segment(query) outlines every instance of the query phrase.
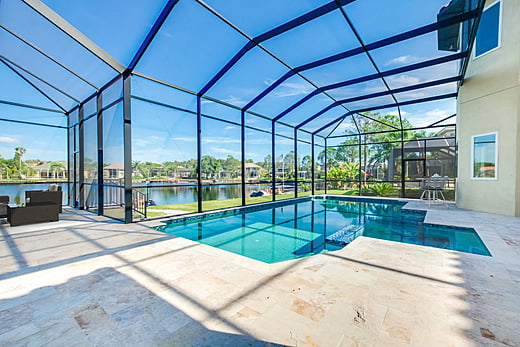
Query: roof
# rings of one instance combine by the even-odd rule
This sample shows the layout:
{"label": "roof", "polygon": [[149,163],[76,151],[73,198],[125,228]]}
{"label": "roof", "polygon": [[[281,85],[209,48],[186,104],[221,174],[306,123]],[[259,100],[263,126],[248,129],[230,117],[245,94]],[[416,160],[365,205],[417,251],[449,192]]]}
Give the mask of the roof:
{"label": "roof", "polygon": [[252,163],[246,163],[248,162],[244,163],[244,167],[247,168],[254,168],[263,169],[262,167],[256,164]]}
{"label": "roof", "polygon": [[115,163],[108,165],[103,168],[105,169],[111,169],[124,170],[124,165],[119,163]]}
{"label": "roof", "polygon": [[66,161],[49,161],[45,162],[42,162],[38,164],[28,164],[28,166],[36,170],[49,170],[52,164],[53,165],[55,163],[61,164],[64,168],[67,168],[67,164],[68,165]]}
{"label": "roof", "polygon": [[[416,127],[440,124],[454,113],[459,83],[463,78],[477,23],[484,4],[483,0],[470,0],[465,9],[455,0],[439,14],[447,0],[416,1],[388,0],[310,0],[294,2],[277,1],[157,0],[128,2],[124,0],[74,2],[54,0],[1,1],[2,22],[0,33],[0,77],[3,81],[0,91],[11,105],[23,105],[58,115],[72,115],[78,104],[106,88],[121,88],[121,76],[132,74],[132,83],[140,86],[137,97],[156,99],[161,88],[175,96],[176,107],[227,120],[239,118],[241,111],[249,117],[262,117],[323,137],[359,133],[358,121],[365,120],[378,123],[386,130],[400,130],[363,112],[372,111],[406,118]],[[41,117],[41,123],[54,124],[59,121]],[[454,32],[463,36],[453,38],[445,33]],[[434,114],[431,110],[444,110]]]}

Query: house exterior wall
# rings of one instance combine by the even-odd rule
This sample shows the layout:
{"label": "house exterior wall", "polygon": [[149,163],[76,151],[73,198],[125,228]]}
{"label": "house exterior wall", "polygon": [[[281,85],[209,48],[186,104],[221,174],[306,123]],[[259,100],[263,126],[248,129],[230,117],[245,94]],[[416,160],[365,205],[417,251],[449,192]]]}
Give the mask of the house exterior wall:
{"label": "house exterior wall", "polygon": [[[520,216],[520,24],[520,0],[501,0],[502,11],[500,47],[475,59],[473,53],[470,61],[464,82],[459,91],[457,126],[458,158],[458,176],[456,201],[458,207],[467,209],[507,215]],[[492,132],[498,132],[497,155],[497,180],[481,180],[472,178],[472,136]],[[486,6],[496,2],[487,0]]]}

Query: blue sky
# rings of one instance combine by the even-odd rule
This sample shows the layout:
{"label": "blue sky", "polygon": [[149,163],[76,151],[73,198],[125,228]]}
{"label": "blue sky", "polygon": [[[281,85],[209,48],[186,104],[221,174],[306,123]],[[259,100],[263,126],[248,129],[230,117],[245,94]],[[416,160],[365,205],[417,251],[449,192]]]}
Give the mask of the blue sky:
{"label": "blue sky", "polygon": [[[180,0],[136,68],[140,72],[198,92],[224,64],[247,43],[246,39],[194,0]],[[128,63],[164,5],[164,0],[133,1],[115,0],[68,1],[44,0],[46,4],[124,65]],[[134,160],[147,161],[183,160],[195,157],[196,150],[193,117],[189,114],[134,102],[133,154]],[[96,85],[102,85],[117,73],[36,14],[21,1],[7,0],[0,3],[0,16],[2,23],[61,61]],[[338,10],[264,42],[263,46],[294,67],[360,46],[357,40]],[[358,0],[344,7],[365,44],[436,21],[436,13],[448,0],[417,1],[413,0]],[[305,78],[320,87],[376,72],[366,55],[359,55],[302,72],[303,77],[293,75],[250,109],[272,118],[315,89]],[[286,73],[288,68],[260,48],[254,47],[208,91],[207,95],[241,107]],[[277,1],[207,0],[207,4],[226,17],[246,34],[254,37],[284,22],[326,3],[322,0]],[[81,100],[92,93],[95,89],[2,31],[0,35],[0,53],[27,68]],[[41,159],[66,159],[62,150],[65,139],[59,141],[51,131],[28,127],[22,131],[18,125],[0,122],[0,155],[11,157],[15,143],[29,148],[26,157],[37,156]],[[437,51],[436,32],[372,51],[372,57],[382,71],[446,55]],[[203,126],[203,152],[219,157],[240,156],[240,131],[230,125],[208,120]],[[41,95],[4,65],[0,65],[0,93],[2,99],[56,109],[58,107]],[[195,111],[195,96],[135,79],[133,94]],[[425,126],[456,112],[453,99],[403,107],[402,114],[415,126]],[[388,77],[387,82],[393,89],[455,75],[459,66],[456,62]],[[334,101],[320,93],[285,116],[283,120],[295,126]],[[63,116],[41,111],[22,111],[0,104],[2,117],[63,125]],[[340,99],[382,91],[386,88],[379,79],[329,91],[332,97]],[[259,162],[269,151],[265,150],[269,137],[248,129],[246,155]],[[233,121],[241,119],[238,111],[204,100],[201,112]],[[396,99],[403,101],[456,91],[456,86],[452,84],[419,91],[397,94]],[[307,125],[304,129],[315,130],[344,114],[345,109],[337,107]],[[67,110],[76,103],[27,75],[25,76],[56,99]],[[393,102],[389,96],[345,105],[354,109]],[[335,132],[348,131],[349,126],[346,121]],[[268,130],[269,124],[258,120],[258,127]],[[284,140],[280,140],[280,151],[286,150]],[[42,152],[41,148],[48,148],[48,155]],[[386,113],[396,113],[393,108]]]}

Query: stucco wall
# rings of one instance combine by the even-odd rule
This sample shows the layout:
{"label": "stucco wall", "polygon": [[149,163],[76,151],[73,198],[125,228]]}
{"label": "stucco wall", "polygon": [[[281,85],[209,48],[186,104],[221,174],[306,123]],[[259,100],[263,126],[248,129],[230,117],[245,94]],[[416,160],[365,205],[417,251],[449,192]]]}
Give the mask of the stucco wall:
{"label": "stucco wall", "polygon": [[[458,207],[501,214],[520,216],[520,72],[520,13],[520,0],[502,0],[502,26],[501,47],[470,62],[464,83],[460,90],[458,101],[457,138],[459,147],[457,193],[456,199]],[[476,180],[471,178],[471,136],[494,131],[498,132],[498,180]],[[488,5],[495,1],[487,1]]]}

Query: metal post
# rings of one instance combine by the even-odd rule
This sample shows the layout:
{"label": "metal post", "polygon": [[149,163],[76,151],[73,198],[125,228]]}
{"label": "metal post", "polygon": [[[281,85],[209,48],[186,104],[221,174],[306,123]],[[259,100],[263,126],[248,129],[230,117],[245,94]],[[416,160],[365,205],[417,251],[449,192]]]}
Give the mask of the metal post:
{"label": "metal post", "polygon": [[358,181],[358,195],[361,196],[361,186],[362,178],[361,180],[362,174],[361,166],[362,156],[362,148],[361,139],[362,135],[360,134],[359,133],[358,140],[358,157],[359,161],[358,176],[359,176]]}
{"label": "metal post", "polygon": [[78,147],[79,153],[79,178],[78,176],[79,182],[79,191],[76,193],[79,197],[79,209],[85,209],[84,182],[84,148],[85,150],[84,141],[84,105],[80,103],[78,111],[79,129],[78,127],[79,135],[79,143]]}
{"label": "metal post", "polygon": [[124,189],[125,215],[124,219],[126,223],[130,223],[133,221],[132,190],[132,164],[131,141],[131,75],[126,73],[123,77],[123,108],[124,126],[123,130],[124,136]]}
{"label": "metal post", "polygon": [[272,135],[271,149],[272,155],[272,183],[272,201],[276,201],[276,167],[275,146],[275,123],[273,120],[271,125]]}
{"label": "metal post", "polygon": [[97,157],[98,161],[97,170],[98,204],[97,215],[103,215],[104,211],[104,188],[103,165],[103,114],[102,95],[99,91],[96,96],[97,108]]}
{"label": "metal post", "polygon": [[294,187],[295,191],[294,195],[296,199],[298,196],[298,164],[299,166],[298,159],[298,152],[297,148],[298,140],[297,132],[297,128],[294,128],[294,179],[295,185],[294,183],[295,189]]}
{"label": "metal post", "polygon": [[401,133],[401,197],[405,198],[405,169],[404,150],[404,131],[402,128]]}
{"label": "metal post", "polygon": [[454,162],[454,182],[453,180],[454,196],[455,200],[456,200],[457,192],[457,186],[456,182],[458,177],[458,149],[457,130],[457,124],[455,127],[455,135],[454,133],[455,139],[455,146],[454,151],[455,155]]}
{"label": "metal post", "polygon": [[324,165],[325,174],[324,181],[324,193],[327,194],[327,159],[328,155],[327,150],[327,138],[324,139],[325,144],[325,148]]}
{"label": "metal post", "polygon": [[426,155],[426,140],[422,140],[423,144],[424,147],[422,152],[423,156],[423,160],[422,164],[423,168],[423,177],[427,175]]}
{"label": "metal post", "polygon": [[[71,173],[71,159],[70,161],[71,155],[71,146],[70,135],[72,130],[72,134],[74,130],[74,129],[71,130],[70,118],[70,114],[66,114],[67,118],[67,188],[68,194],[67,205],[71,206],[71,194],[72,196],[70,180],[71,178],[70,171]],[[74,142],[72,142],[72,147],[74,144]],[[75,152],[73,148],[72,153]]]}
{"label": "metal post", "polygon": [[242,201],[242,206],[246,206],[246,191],[245,193],[246,188],[245,165],[245,111],[241,109],[241,185],[242,189],[241,193]]}
{"label": "metal post", "polygon": [[311,135],[311,186],[312,184],[311,190],[311,194],[314,195],[315,195],[315,147],[315,135]]}
{"label": "metal post", "polygon": [[201,115],[201,96],[197,94],[197,199],[198,213],[202,212],[202,207],[203,209],[202,202],[203,197],[202,190],[201,166],[202,153],[201,130],[201,124],[202,120]]}

